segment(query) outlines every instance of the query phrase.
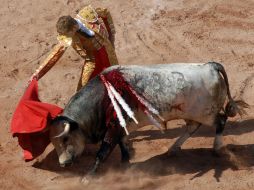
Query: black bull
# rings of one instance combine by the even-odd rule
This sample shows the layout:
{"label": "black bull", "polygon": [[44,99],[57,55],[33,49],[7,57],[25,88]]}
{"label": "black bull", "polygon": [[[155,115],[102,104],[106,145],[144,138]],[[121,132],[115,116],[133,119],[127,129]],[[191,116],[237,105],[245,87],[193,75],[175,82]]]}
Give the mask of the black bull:
{"label": "black bull", "polygon": [[[187,130],[185,134],[178,139],[171,149],[173,151],[179,149],[184,142],[199,128],[201,124],[216,126],[216,135],[214,143],[215,150],[221,149],[222,145],[222,133],[228,116],[234,116],[242,110],[237,107],[237,103],[233,100],[230,94],[227,76],[222,65],[212,62],[205,64],[173,64],[142,66],[115,66],[108,69],[103,72],[105,74],[115,69],[120,71],[129,84],[131,84],[136,91],[157,108],[163,118],[167,121],[174,119],[185,119],[187,126]],[[107,90],[98,75],[73,96],[65,108],[61,116],[57,117],[52,123],[50,127],[50,134],[51,140],[58,154],[60,165],[64,166],[72,162],[74,158],[81,154],[85,148],[85,144],[102,142],[96,157],[96,162],[91,172],[95,172],[100,162],[106,159],[117,144],[121,147],[122,161],[129,161],[129,153],[123,140],[125,135],[122,127],[120,127],[117,120],[112,121],[111,126],[106,126],[106,112],[108,105],[104,102],[107,95]],[[138,128],[149,123],[136,105],[129,101],[128,102],[137,116],[139,123]],[[131,131],[136,129],[132,122],[127,122],[127,128]],[[223,106],[228,96],[228,103],[224,112]],[[246,106],[242,101],[242,106]]]}

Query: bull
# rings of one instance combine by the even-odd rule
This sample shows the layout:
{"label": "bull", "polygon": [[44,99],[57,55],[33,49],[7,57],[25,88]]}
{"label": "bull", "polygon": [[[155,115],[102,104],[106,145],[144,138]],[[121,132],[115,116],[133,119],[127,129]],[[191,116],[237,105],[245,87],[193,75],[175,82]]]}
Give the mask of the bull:
{"label": "bull", "polygon": [[[230,94],[228,78],[224,68],[221,64],[213,62],[207,63],[189,63],[163,64],[143,66],[132,65],[128,66],[114,66],[102,71],[103,75],[115,70],[119,71],[127,82],[131,85],[136,92],[142,96],[159,111],[161,116],[167,121],[175,119],[182,119],[186,121],[186,132],[176,140],[173,146],[169,149],[169,153],[173,153],[179,150],[184,142],[196,132],[201,125],[216,127],[216,133],[213,147],[215,151],[219,151],[223,147],[222,136],[223,130],[228,117],[234,117],[237,113],[242,114],[247,104],[240,101],[234,101]],[[53,121],[50,127],[50,138],[55,148],[58,155],[60,165],[65,166],[72,163],[74,159],[84,151],[86,143],[101,143],[100,147],[97,153],[95,163],[90,173],[95,173],[100,163],[108,157],[116,145],[119,145],[123,162],[129,161],[129,153],[124,141],[124,130],[120,127],[106,127],[106,117],[105,96],[107,96],[107,91],[98,75],[71,98],[69,102],[66,106],[62,114]],[[140,109],[129,101],[130,106],[133,110],[139,123],[137,126],[132,120],[127,120],[127,127],[130,132],[151,123]],[[228,99],[225,108],[224,107],[226,99]]]}

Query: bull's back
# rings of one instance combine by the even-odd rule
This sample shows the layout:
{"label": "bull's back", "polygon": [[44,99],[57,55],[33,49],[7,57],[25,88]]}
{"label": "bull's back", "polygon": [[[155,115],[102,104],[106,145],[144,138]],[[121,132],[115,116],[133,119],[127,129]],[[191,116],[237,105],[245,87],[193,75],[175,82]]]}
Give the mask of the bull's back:
{"label": "bull's back", "polygon": [[[226,94],[224,81],[218,72],[218,71],[213,68],[212,64],[202,64],[180,63],[175,64],[164,64],[141,66],[115,66],[105,71],[107,72],[113,69],[119,70],[136,91],[143,96],[153,105],[158,109],[165,119],[175,119],[180,118],[197,120],[205,124],[211,124],[215,114],[222,108]],[[204,118],[206,118],[204,122]]]}

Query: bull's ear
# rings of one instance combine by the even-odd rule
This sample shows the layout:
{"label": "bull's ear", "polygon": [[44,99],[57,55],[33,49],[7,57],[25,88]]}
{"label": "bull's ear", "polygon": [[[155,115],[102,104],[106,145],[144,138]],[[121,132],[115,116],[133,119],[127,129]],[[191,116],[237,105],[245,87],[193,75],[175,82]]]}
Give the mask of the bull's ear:
{"label": "bull's ear", "polygon": [[40,132],[45,132],[49,130],[51,125],[52,121],[47,121],[46,127]]}
{"label": "bull's ear", "polygon": [[59,123],[61,120],[61,116],[58,116],[53,119],[52,120],[48,119],[47,121],[47,125],[45,129],[44,128],[42,132],[45,132],[49,130],[51,126],[53,126],[59,124]]}

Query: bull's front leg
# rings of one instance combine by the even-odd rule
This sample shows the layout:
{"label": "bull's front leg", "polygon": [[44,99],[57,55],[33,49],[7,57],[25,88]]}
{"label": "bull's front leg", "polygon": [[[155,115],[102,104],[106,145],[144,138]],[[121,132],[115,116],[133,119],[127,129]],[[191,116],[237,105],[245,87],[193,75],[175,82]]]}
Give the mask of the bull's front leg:
{"label": "bull's front leg", "polygon": [[89,175],[95,175],[96,172],[101,162],[104,162],[113,150],[117,144],[119,144],[121,149],[122,155],[125,155],[124,143],[122,141],[122,131],[123,131],[121,127],[119,126],[112,126],[108,128],[105,135],[100,147],[96,155],[96,160],[94,165],[93,166],[93,167],[89,173]]}
{"label": "bull's front leg", "polygon": [[102,140],[104,141],[102,143],[99,150],[96,155],[96,160],[92,168],[89,172],[89,175],[95,175],[98,168],[101,162],[105,161],[110,154],[112,152],[116,145],[116,143],[110,143],[106,141]]}
{"label": "bull's front leg", "polygon": [[[101,144],[100,148],[96,155],[96,160],[92,168],[88,173],[87,175],[82,178],[81,182],[84,184],[90,183],[89,182],[89,178],[94,177],[100,165],[103,161],[105,161],[112,151],[116,145],[118,143],[111,143],[107,141],[105,141],[105,137]],[[113,141],[116,139],[112,139]]]}
{"label": "bull's front leg", "polygon": [[121,159],[122,163],[129,163],[130,157],[129,149],[126,144],[124,140],[124,138],[121,138],[120,142],[118,143],[121,151]]}
{"label": "bull's front leg", "polygon": [[[103,141],[98,152],[97,152],[95,164],[94,164],[92,169],[89,171],[89,175],[95,175],[97,170],[98,169],[101,162],[105,161],[110,154],[116,146],[117,138],[116,136],[115,139],[111,139],[115,142],[109,142]],[[125,144],[122,137],[122,139],[118,142],[121,152],[121,159],[123,163],[129,163],[129,162],[130,157],[128,149]]]}

